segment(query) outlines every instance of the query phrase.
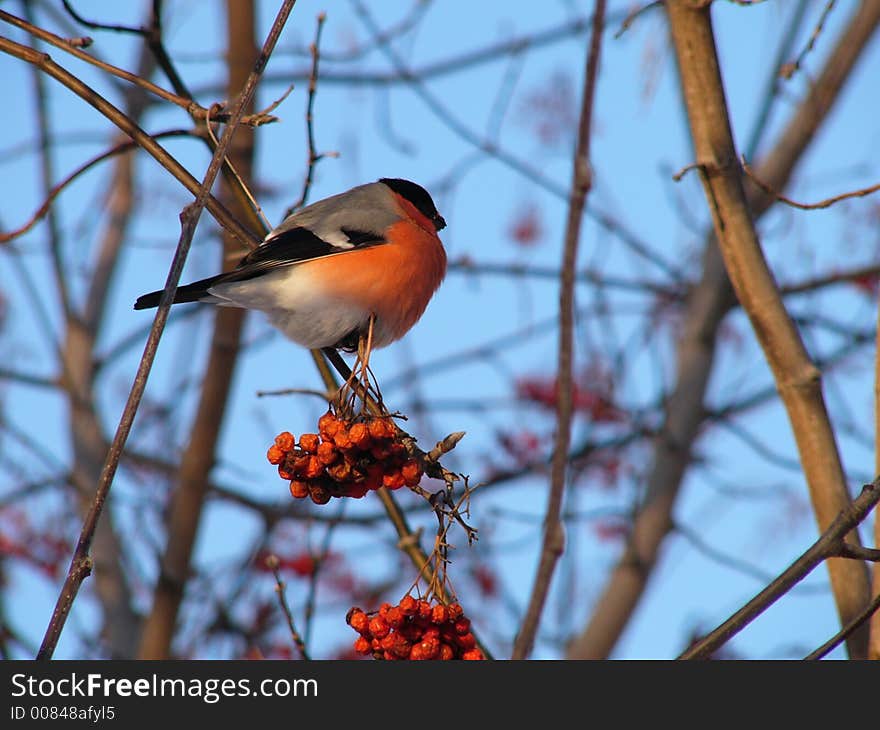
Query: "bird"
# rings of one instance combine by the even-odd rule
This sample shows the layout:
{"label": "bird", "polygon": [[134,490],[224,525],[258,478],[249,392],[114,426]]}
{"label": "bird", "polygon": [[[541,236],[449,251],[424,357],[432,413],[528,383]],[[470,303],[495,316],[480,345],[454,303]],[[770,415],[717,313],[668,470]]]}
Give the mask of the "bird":
{"label": "bird", "polygon": [[[368,333],[372,316],[371,349],[382,348],[402,338],[419,320],[446,274],[446,252],[438,234],[447,225],[426,189],[408,179],[381,178],[311,204],[287,217],[230,271],[178,287],[172,303],[201,302],[263,311],[271,324],[291,340],[309,349],[332,348],[353,352]],[[163,289],[141,295],[133,305],[136,310],[158,307]]]}

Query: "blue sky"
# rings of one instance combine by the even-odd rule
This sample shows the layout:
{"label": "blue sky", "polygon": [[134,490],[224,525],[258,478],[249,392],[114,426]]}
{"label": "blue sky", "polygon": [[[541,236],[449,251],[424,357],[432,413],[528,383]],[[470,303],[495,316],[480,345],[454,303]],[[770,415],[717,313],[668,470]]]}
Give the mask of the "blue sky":
{"label": "blue sky", "polygon": [[[317,146],[341,156],[319,163],[311,200],[384,176],[409,177],[430,189],[450,227],[442,233],[451,260],[559,267],[565,201],[495,159],[474,159],[474,146],[460,137],[405,83],[382,89],[320,82],[315,108]],[[420,322],[402,342],[375,354],[372,363],[391,406],[407,411],[415,399],[502,402],[491,412],[439,407],[407,424],[424,445],[460,429],[469,433],[450,459],[451,468],[479,476],[498,454],[495,433],[522,427],[549,434],[551,420],[512,399],[512,378],[555,370],[557,288],[555,280],[451,272]],[[708,217],[701,189],[693,174],[674,184],[670,176],[693,160],[664,23],[658,12],[649,12],[618,39],[606,32],[594,125],[592,207],[614,217],[671,265],[694,277]],[[716,549],[775,574],[807,547],[816,535],[802,476],[782,460],[768,461],[729,430],[712,426],[698,445],[700,461],[686,479],[676,518]],[[580,35],[530,52],[432,79],[424,87],[470,134],[490,139],[564,190],[570,178],[570,135],[544,146],[535,135],[535,94],[547,93],[556,74],[578,99],[585,37]],[[323,407],[310,397],[257,398],[257,390],[321,387],[310,357],[253,316],[244,337],[254,344],[241,359],[214,477],[219,482],[264,499],[285,499],[285,489],[262,457],[275,432],[310,430]],[[680,537],[671,537],[644,601],[614,654],[620,658],[675,656],[692,628],[710,628],[748,600],[764,583],[705,556]],[[582,284],[576,347],[580,366],[600,352],[617,351],[616,392],[625,404],[647,409],[671,383],[674,361],[669,328],[645,335],[646,296],[603,292]],[[798,171],[790,193],[796,199],[815,200],[878,180],[875,76],[880,50],[874,42]],[[147,157],[139,157],[139,211],[113,292],[101,349],[151,322],[151,314],[130,309],[137,295],[162,285],[179,231],[177,215],[191,197]],[[868,198],[824,211],[775,210],[760,223],[766,254],[782,283],[873,259],[878,241]],[[591,2],[507,3],[433,2],[420,23],[394,46],[412,69],[503,39],[552,27],[589,12]],[[715,2],[715,26],[735,135],[741,147],[750,136],[779,34],[795,4],[769,1],[750,8]],[[547,480],[539,476],[473,495],[471,519],[484,535],[477,549],[495,560],[512,603],[525,606],[535,561]],[[354,66],[331,62],[331,55],[369,38],[350,4],[299,0],[257,97],[262,107],[281,96],[292,74],[309,66],[301,51],[312,40],[317,12],[326,10],[323,71],[389,71],[387,59],[375,48]],[[170,325],[160,347],[146,395],[151,402],[176,395],[176,434],[136,429],[131,443],[143,449],[178,449],[192,415],[212,321],[207,308],[191,327]],[[806,653],[836,631],[836,617],[823,568],[733,641],[737,652],[753,657]],[[569,527],[570,557],[562,562],[537,658],[559,656],[553,637],[582,624],[620,545],[600,540],[587,522]],[[273,224],[299,195],[304,168],[306,84],[300,81],[276,112],[282,121],[259,130],[257,145],[261,204]],[[209,89],[222,77],[223,3],[168,2],[167,43],[184,76],[206,104],[223,94]],[[34,315],[12,256],[2,255],[0,273],[8,321],[0,339],[0,360],[37,374],[52,375],[52,336]],[[104,177],[93,171],[62,195],[58,208],[75,295],[82,296],[99,226]],[[743,316],[729,317],[729,340],[712,379],[708,404],[721,405],[773,382]],[[226,504],[212,501],[199,537],[196,561],[222,584],[224,567],[255,540],[260,525]],[[50,98],[60,134],[76,139],[53,155],[61,175],[104,147],[112,130],[92,109],[55,84]],[[59,460],[68,458],[64,403],[46,390],[0,385],[1,409],[29,433],[51,440]],[[669,283],[663,270],[632,252],[588,218],[580,244],[580,263],[619,277]],[[59,586],[17,565],[3,599],[12,622],[35,644],[47,623]],[[871,347],[825,384],[835,423],[871,423]],[[33,157],[3,155],[4,187],[0,218],[3,228],[19,224],[42,200]],[[783,85],[764,139],[772,142],[856,3],[844,2],[834,11],[801,73]],[[627,510],[644,476],[649,450],[633,450],[631,471],[611,490],[586,477],[566,504],[575,511]],[[160,540],[158,525],[143,508],[161,498],[161,489],[122,470],[113,491],[121,527]],[[863,329],[872,327],[877,302],[850,288],[791,301],[792,311],[811,318],[817,311]],[[783,409],[773,401],[737,419],[759,441],[792,460],[797,457]],[[100,397],[105,429],[112,434],[142,348],[136,345],[102,375]],[[45,228],[40,226],[16,243],[56,332],[59,320],[45,253]],[[390,526],[340,536],[339,549],[352,556],[376,553],[382,560],[357,562],[362,575],[384,576],[397,569],[381,546],[394,543]],[[189,281],[216,272],[215,229],[204,215],[182,279]],[[517,247],[507,234],[512,220],[528,205],[539,209],[545,235],[534,247]],[[870,444],[843,435],[840,446],[855,489],[874,469]],[[135,46],[129,37],[94,32],[94,52],[124,68],[132,66]],[[141,3],[77,2],[81,14],[126,23],[140,22]],[[315,654],[330,653],[340,646],[339,607],[328,605],[315,627]],[[22,62],[2,56],[0,68],[11,98],[32,101],[30,78]],[[95,607],[87,594],[79,600],[57,655],[76,656],[78,626],[88,626]],[[2,152],[34,138],[26,114],[4,116]],[[209,158],[192,141],[169,141],[166,146],[200,179]],[[493,355],[439,368],[434,362],[515,332]],[[51,56],[114,100],[120,95],[101,74],[54,51]],[[148,131],[188,126],[183,111],[157,107],[146,118]],[[149,541],[137,542],[139,594],[145,603],[153,573]],[[502,652],[513,625],[496,625],[487,613],[476,624]],[[384,27],[407,15],[410,3],[383,3],[374,11]],[[803,48],[825,3],[813,2],[795,47]],[[814,356],[836,346],[834,335],[808,337]],[[275,3],[261,3],[261,42],[275,13]],[[604,428],[580,418],[575,425],[575,441]],[[17,443],[6,443],[7,454],[20,465],[28,459]],[[303,586],[291,581],[290,603],[302,607]],[[751,498],[731,499],[720,486],[749,490]],[[0,490],[13,490],[23,476],[9,471]],[[350,513],[373,513],[379,507],[363,499]],[[618,18],[632,3],[611,2]],[[27,506],[58,504],[49,494]],[[320,542],[319,528],[298,539]],[[432,515],[413,519],[430,529]],[[419,377],[396,377],[416,366]]]}

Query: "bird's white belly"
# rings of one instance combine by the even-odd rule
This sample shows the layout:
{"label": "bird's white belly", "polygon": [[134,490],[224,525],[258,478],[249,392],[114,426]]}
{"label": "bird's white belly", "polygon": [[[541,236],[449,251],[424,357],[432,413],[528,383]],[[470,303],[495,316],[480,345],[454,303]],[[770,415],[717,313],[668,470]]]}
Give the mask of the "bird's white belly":
{"label": "bird's white belly", "polygon": [[[371,312],[341,297],[322,290],[308,273],[307,268],[294,265],[285,267],[250,280],[220,284],[210,289],[210,293],[219,299],[218,303],[264,311],[271,323],[290,339],[308,348],[317,348],[333,346],[354,330],[366,327]],[[390,343],[379,322],[374,331],[374,347],[381,347]]]}

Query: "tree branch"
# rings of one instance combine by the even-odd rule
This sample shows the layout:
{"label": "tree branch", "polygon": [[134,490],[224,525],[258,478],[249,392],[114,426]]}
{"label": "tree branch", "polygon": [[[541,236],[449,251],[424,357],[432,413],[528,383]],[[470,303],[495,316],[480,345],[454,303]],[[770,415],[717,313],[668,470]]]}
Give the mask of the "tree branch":
{"label": "tree branch", "polygon": [[556,430],[542,546],[529,604],[513,648],[512,659],[526,659],[531,653],[557,561],[564,550],[565,538],[560,515],[566,479],[572,417],[574,296],[575,274],[583,213],[592,182],[590,155],[591,127],[605,13],[605,0],[596,0],[590,44],[587,48],[577,143],[573,161],[573,170],[560,279],[560,311],[557,379],[557,411]]}

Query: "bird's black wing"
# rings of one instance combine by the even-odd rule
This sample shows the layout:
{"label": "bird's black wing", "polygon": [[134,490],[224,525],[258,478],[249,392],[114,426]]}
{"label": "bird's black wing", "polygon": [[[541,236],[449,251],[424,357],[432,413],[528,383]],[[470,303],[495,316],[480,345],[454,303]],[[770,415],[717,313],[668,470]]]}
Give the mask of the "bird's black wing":
{"label": "bird's black wing", "polygon": [[[182,286],[177,289],[173,303],[194,302],[209,296],[208,289],[222,283],[248,280],[262,275],[274,269],[308,260],[346,252],[354,249],[387,242],[383,237],[372,232],[341,229],[349,242],[347,246],[335,245],[323,239],[305,227],[296,227],[280,232],[242,258],[234,270]],[[135,310],[157,307],[163,290],[158,290],[139,297],[134,306]]]}

